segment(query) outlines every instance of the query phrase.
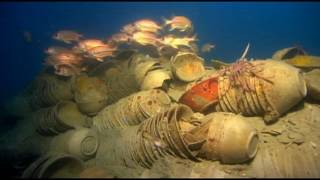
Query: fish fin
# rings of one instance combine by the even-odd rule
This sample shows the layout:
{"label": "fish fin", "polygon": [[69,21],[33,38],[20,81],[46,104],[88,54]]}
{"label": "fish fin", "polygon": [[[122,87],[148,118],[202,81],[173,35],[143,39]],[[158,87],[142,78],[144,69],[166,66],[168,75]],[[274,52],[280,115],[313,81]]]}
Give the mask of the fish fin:
{"label": "fish fin", "polygon": [[190,28],[189,29],[190,34],[191,33],[194,32],[194,26],[192,24]]}
{"label": "fish fin", "polygon": [[178,45],[171,45],[173,48],[178,49],[179,48]]}
{"label": "fish fin", "polygon": [[103,59],[101,58],[96,58],[97,61],[102,62],[103,62]]}

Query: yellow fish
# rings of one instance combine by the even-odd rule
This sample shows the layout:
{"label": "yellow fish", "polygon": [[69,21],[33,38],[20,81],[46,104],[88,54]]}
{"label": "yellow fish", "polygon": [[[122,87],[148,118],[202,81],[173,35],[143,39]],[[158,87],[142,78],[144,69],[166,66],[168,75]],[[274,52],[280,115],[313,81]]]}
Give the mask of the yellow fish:
{"label": "yellow fish", "polygon": [[320,68],[320,57],[316,56],[302,55],[298,55],[290,59],[284,60],[286,62],[294,66],[301,68]]}
{"label": "yellow fish", "polygon": [[195,41],[197,41],[196,35],[195,35],[191,37],[185,37],[181,38],[175,37],[171,35],[167,35],[169,36],[165,36],[162,41],[163,44],[170,46],[176,49],[178,49],[180,45],[181,46],[185,46],[190,48],[194,48],[193,47],[191,43]]}

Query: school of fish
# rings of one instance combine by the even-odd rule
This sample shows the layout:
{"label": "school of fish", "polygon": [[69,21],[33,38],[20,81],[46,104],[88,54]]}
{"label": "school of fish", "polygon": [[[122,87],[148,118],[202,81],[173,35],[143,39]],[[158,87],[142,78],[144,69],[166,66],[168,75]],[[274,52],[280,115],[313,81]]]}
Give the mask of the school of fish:
{"label": "school of fish", "polygon": [[[91,61],[102,62],[111,57],[113,57],[118,53],[127,49],[136,50],[142,49],[150,46],[155,48],[159,56],[169,52],[186,51],[194,52],[198,49],[194,43],[198,40],[195,33],[193,35],[193,26],[191,20],[184,16],[173,16],[172,18],[168,19],[163,18],[163,25],[151,19],[141,19],[129,24],[124,25],[119,32],[112,35],[104,39],[87,39],[84,35],[72,30],[61,30],[55,33],[52,38],[65,44],[65,46],[52,46],[45,50],[48,55],[44,64],[50,67],[53,67],[55,74],[62,76],[71,76],[76,75],[87,69],[87,66]],[[212,47],[208,45],[203,52],[208,52]],[[168,48],[174,51],[167,51]],[[66,47],[71,45],[73,47]]]}

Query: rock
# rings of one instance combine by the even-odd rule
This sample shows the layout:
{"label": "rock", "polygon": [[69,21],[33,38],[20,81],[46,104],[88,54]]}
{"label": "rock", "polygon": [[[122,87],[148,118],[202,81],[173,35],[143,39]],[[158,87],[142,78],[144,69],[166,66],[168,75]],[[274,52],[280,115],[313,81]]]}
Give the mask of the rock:
{"label": "rock", "polygon": [[280,136],[279,135],[277,139],[279,143],[286,144],[290,144],[288,143],[292,142],[292,140],[288,138],[289,137],[285,134],[284,134]]}
{"label": "rock", "polygon": [[260,132],[262,133],[269,134],[275,136],[282,134],[284,132],[284,128],[283,127],[279,127],[280,126],[276,127],[270,128],[265,128]]}
{"label": "rock", "polygon": [[317,144],[311,141],[310,144],[312,148],[316,149],[317,148]]}

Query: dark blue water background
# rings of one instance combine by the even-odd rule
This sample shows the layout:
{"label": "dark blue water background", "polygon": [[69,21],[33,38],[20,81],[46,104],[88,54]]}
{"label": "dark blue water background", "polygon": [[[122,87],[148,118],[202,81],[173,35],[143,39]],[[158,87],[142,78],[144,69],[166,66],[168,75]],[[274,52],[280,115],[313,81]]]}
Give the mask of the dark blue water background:
{"label": "dark blue water background", "polygon": [[[0,79],[1,86],[0,97],[0,102],[18,92],[40,71],[45,55],[43,51],[49,46],[59,43],[51,39],[52,33],[64,29],[72,29],[84,34],[88,38],[105,38],[119,31],[122,26],[142,18],[150,18],[161,23],[161,17],[170,17],[174,15],[183,15],[189,17],[194,23],[195,31],[200,39],[199,44],[210,42],[215,44],[216,48],[204,58],[208,60],[215,58],[231,62],[240,56],[247,43],[251,43],[249,57],[256,58],[269,58],[275,50],[295,45],[301,45],[309,54],[320,55],[320,3],[314,2],[201,2],[178,2],[174,3],[164,2],[114,3],[110,2],[55,2],[39,3],[26,2],[24,3],[0,3],[0,58],[1,62]],[[32,33],[32,43],[24,42],[23,34],[24,30]]]}

